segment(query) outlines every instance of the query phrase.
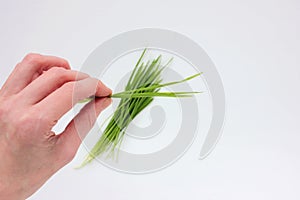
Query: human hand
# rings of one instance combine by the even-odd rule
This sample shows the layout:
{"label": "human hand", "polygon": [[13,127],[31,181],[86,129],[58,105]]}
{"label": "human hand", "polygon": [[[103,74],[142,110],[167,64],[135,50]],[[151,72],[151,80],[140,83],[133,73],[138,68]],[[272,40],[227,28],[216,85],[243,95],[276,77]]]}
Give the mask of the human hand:
{"label": "human hand", "polygon": [[[76,153],[81,143],[81,139],[89,132],[101,111],[107,107],[111,102],[111,98],[106,98],[111,94],[111,90],[98,80],[90,77],[86,74],[71,70],[68,63],[63,59],[51,56],[44,56],[36,54],[28,54],[15,68],[3,86],[0,91],[0,199],[5,200],[24,199],[28,197],[44,184],[54,173],[72,160]],[[74,119],[70,122],[64,131],[60,134],[55,134],[52,130],[53,127],[62,116],[72,108],[75,103],[93,95],[98,97],[95,100],[87,104]],[[73,94],[74,86],[76,86],[76,94]],[[80,127],[80,131],[76,131],[76,127]]]}

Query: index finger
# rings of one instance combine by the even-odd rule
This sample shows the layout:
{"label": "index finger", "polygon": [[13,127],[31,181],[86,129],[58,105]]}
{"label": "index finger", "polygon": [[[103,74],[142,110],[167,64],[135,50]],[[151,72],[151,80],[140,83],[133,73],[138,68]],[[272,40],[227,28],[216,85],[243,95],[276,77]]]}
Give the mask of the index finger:
{"label": "index finger", "polygon": [[52,67],[61,67],[66,69],[70,69],[68,62],[64,59],[58,57],[52,56],[45,56],[38,54],[32,54],[32,53],[25,56],[25,57],[14,69],[3,86],[1,90],[1,92],[5,94],[6,95],[10,95],[15,94],[19,92],[23,89],[35,78],[44,72]]}
{"label": "index finger", "polygon": [[68,82],[63,85],[41,101],[35,105],[49,116],[50,120],[54,121],[58,120],[66,113],[77,103],[82,100],[91,96],[104,97],[111,95],[112,91],[103,84],[100,80],[90,77],[85,79],[77,81]]}

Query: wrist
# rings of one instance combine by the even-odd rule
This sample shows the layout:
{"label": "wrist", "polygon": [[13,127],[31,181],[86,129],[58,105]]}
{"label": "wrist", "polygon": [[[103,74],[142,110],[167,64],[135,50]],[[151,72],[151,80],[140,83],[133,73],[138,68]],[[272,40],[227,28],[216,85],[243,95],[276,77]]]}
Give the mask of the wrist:
{"label": "wrist", "polygon": [[26,197],[22,195],[22,190],[23,189],[12,186],[5,186],[4,184],[0,183],[0,199],[3,200],[24,200],[25,198]]}
{"label": "wrist", "polygon": [[6,185],[4,184],[6,183],[0,182],[0,199],[7,200],[18,200],[17,198],[13,196],[13,192],[12,192],[10,187]]}
{"label": "wrist", "polygon": [[24,189],[22,189],[21,178],[19,178],[17,174],[13,173],[13,164],[12,166],[9,158],[8,160],[6,155],[0,154],[3,160],[4,161],[0,163],[0,199],[3,200],[19,200],[24,199],[26,198],[22,196]]}

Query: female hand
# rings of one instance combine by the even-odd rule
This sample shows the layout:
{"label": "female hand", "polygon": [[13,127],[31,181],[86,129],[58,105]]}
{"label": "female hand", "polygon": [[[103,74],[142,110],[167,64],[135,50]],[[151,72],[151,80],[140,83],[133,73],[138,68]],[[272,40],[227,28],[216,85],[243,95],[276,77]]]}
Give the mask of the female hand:
{"label": "female hand", "polygon": [[[54,173],[73,159],[81,143],[81,139],[89,132],[101,111],[107,107],[111,102],[111,98],[108,98],[112,91],[105,86],[101,81],[90,77],[86,74],[71,70],[67,61],[57,57],[34,54],[28,54],[15,68],[3,86],[0,91],[0,199],[4,200],[17,199],[24,199],[28,197],[44,184]],[[75,103],[90,96],[97,96],[96,100],[87,104],[81,111],[69,124],[61,134],[57,134],[52,131],[53,127],[62,116],[72,108]],[[76,131],[75,122],[77,127],[80,127],[80,131]],[[76,87],[76,95],[74,92],[74,87]]]}

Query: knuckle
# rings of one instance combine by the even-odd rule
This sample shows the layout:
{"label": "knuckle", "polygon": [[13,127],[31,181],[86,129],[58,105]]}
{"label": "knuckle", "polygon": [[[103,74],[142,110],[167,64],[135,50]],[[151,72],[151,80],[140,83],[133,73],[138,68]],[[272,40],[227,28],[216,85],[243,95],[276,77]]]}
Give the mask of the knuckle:
{"label": "knuckle", "polygon": [[54,124],[54,122],[51,122],[51,118],[49,117],[50,116],[45,114],[41,116],[35,118],[34,121],[35,121],[42,125],[47,125]]}
{"label": "knuckle", "polygon": [[75,85],[75,82],[68,82],[66,83],[62,86],[65,92],[70,93],[72,93],[74,89]]}
{"label": "knuckle", "polygon": [[48,68],[47,72],[55,75],[61,73],[62,72],[62,68],[58,67],[53,67],[49,69]]}
{"label": "knuckle", "polygon": [[24,58],[23,61],[16,64],[15,68],[18,70],[21,70],[24,66]]}
{"label": "knuckle", "polygon": [[24,57],[23,62],[25,62],[31,64],[35,64],[39,62],[41,58],[41,55],[39,54],[34,53],[30,53],[28,54]]}
{"label": "knuckle", "polygon": [[65,79],[64,80],[69,78],[69,73],[67,73],[67,70],[63,68],[59,67],[52,67],[52,68],[48,70],[50,75],[56,77],[61,80],[61,79]]}
{"label": "knuckle", "polygon": [[57,74],[57,75],[60,80],[67,81],[71,80],[71,79],[70,72],[69,74],[67,70],[63,68],[59,68]]}
{"label": "knuckle", "polygon": [[61,57],[62,61],[61,59],[63,65],[69,68],[69,62],[66,60],[62,58]]}
{"label": "knuckle", "polygon": [[29,113],[25,113],[21,115],[17,121],[18,121],[18,125],[22,127],[23,126],[27,126],[27,125],[31,127],[33,124],[37,123],[37,116],[36,118],[35,114]]}
{"label": "knuckle", "polygon": [[6,121],[8,120],[4,120],[9,118],[9,114],[11,109],[11,104],[7,103],[5,103],[9,101],[1,98],[0,101],[0,120],[1,122]]}
{"label": "knuckle", "polygon": [[16,68],[20,68],[22,66],[22,62],[20,62],[16,64]]}
{"label": "knuckle", "polygon": [[22,129],[27,131],[31,131],[40,127],[42,128],[43,126],[44,125],[49,122],[49,118],[44,114],[37,109],[32,109],[30,110],[26,110],[28,111],[23,113],[17,118],[16,119],[16,123],[15,121],[16,126],[21,128]]}
{"label": "knuckle", "polygon": [[26,133],[31,132],[33,128],[37,123],[32,116],[28,115],[29,114],[25,114],[21,116],[17,119],[13,121],[13,123],[17,132],[26,134]]}

